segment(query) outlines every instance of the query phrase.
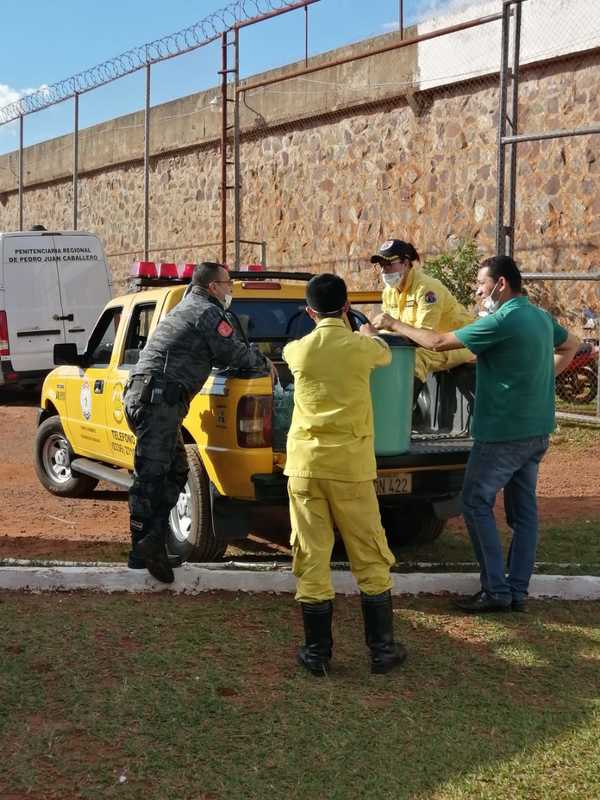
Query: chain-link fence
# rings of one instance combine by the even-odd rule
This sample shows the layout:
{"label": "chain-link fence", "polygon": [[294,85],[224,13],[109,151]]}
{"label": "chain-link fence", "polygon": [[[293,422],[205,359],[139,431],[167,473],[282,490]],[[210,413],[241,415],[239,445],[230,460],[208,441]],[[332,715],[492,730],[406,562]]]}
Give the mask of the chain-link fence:
{"label": "chain-link fence", "polygon": [[[600,400],[598,396],[598,318],[600,307],[600,274],[598,254],[600,243],[597,154],[600,147],[600,116],[597,90],[600,73],[600,14],[597,8],[579,0],[568,3],[555,3],[552,16],[544,26],[527,25],[528,3],[521,0],[504,0],[499,100],[496,250],[515,256],[527,273],[531,269],[529,291],[538,304],[550,310],[583,341],[569,368],[557,380],[557,413],[562,418],[600,423]],[[557,45],[562,55],[559,60],[548,58]],[[560,41],[552,43],[552,31],[560,31]],[[537,54],[532,64],[531,53]]]}
{"label": "chain-link fence", "polygon": [[578,273],[536,273],[525,275],[529,297],[537,304],[552,311],[562,324],[580,339],[581,345],[567,370],[556,378],[556,406],[558,418],[600,424],[599,365],[600,316],[598,311],[600,295],[600,274],[590,275]]}
{"label": "chain-link fence", "polygon": [[[475,17],[472,7],[449,19],[419,22],[314,58],[267,73],[241,82],[239,64],[247,25],[313,5],[314,1],[253,0],[254,17],[244,19],[245,3],[236,3],[234,16],[227,14],[118,57],[0,111],[0,121],[17,121],[21,139],[19,151],[0,159],[0,227],[7,230],[42,222],[54,229],[84,228],[95,231],[105,242],[119,289],[131,261],[143,257],[168,260],[220,258],[230,264],[261,260],[277,266],[337,270],[350,278],[351,285],[374,285],[374,273],[366,267],[368,254],[393,230],[414,241],[424,254],[442,249],[459,236],[482,236],[487,243],[493,240],[493,189],[491,183],[495,158],[495,126],[489,123],[497,106],[501,0],[484,3],[484,16]],[[222,81],[214,89],[161,106],[150,107],[151,74],[157,63],[211,43],[221,46],[215,69]],[[79,97],[137,70],[145,74],[145,110],[79,131]],[[74,134],[30,148],[23,147],[26,116],[67,100],[73,104]]]}
{"label": "chain-link fence", "polygon": [[[246,0],[198,25],[123,55],[0,112],[0,121],[17,120],[22,136],[27,115],[67,100],[73,104],[75,133],[0,158],[0,229],[9,230],[41,222],[54,229],[84,228],[96,232],[106,244],[118,291],[133,259],[188,261],[211,257],[232,264],[261,261],[277,267],[337,271],[355,288],[374,288],[378,280],[367,259],[381,241],[394,235],[414,242],[423,257],[449,249],[462,239],[475,239],[483,255],[494,253],[499,231],[512,230],[516,257],[527,271],[551,270],[593,271],[600,232],[598,136],[588,135],[566,140],[504,143],[505,187],[507,218],[499,221],[498,136],[565,127],[590,127],[597,121],[600,68],[600,7],[583,0],[487,0],[442,18],[418,21],[332,52],[308,59],[309,8],[316,0]],[[306,42],[305,60],[242,81],[239,67],[248,26],[296,10],[298,34]],[[151,108],[151,76],[158,63],[211,44],[215,88]],[[79,96],[136,70],[146,77],[138,100],[145,110],[79,131]],[[510,68],[519,80],[515,104],[511,106]],[[587,305],[597,309],[596,290],[591,290]],[[513,28],[504,33],[507,12]],[[276,19],[269,35],[277,37]]]}

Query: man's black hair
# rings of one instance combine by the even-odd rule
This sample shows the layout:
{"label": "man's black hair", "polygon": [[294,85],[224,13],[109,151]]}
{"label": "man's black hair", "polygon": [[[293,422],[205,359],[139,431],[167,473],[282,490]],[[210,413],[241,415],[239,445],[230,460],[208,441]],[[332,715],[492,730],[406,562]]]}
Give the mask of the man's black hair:
{"label": "man's black hair", "polygon": [[31,227],[30,231],[47,231],[47,228],[43,225],[39,224],[35,224]]}
{"label": "man's black hair", "polygon": [[219,280],[220,270],[222,269],[226,269],[223,265],[216,262],[203,262],[196,265],[193,272],[191,282],[193,286],[199,286],[204,288],[208,288],[209,284],[214,281]]}
{"label": "man's black hair", "polygon": [[308,282],[306,290],[306,298],[308,306],[322,316],[340,316],[343,308],[347,301],[347,289],[344,280],[338,276],[328,273],[324,273],[315,276]]}
{"label": "man's black hair", "polygon": [[501,255],[488,258],[481,262],[480,268],[486,268],[490,277],[496,282],[500,277],[504,277],[513,292],[518,293],[522,292],[522,278],[521,273],[514,260],[510,256]]}

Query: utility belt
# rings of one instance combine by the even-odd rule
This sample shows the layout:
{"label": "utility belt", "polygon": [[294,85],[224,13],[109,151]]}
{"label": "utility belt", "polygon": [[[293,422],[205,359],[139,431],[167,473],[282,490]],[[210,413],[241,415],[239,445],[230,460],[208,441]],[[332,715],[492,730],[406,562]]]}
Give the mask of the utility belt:
{"label": "utility belt", "polygon": [[141,403],[155,405],[163,402],[170,406],[176,405],[180,401],[188,401],[189,394],[186,388],[180,382],[167,381],[164,375],[146,374],[142,374],[134,376],[127,381],[124,388],[124,396],[130,389],[135,388],[139,393],[139,399]]}

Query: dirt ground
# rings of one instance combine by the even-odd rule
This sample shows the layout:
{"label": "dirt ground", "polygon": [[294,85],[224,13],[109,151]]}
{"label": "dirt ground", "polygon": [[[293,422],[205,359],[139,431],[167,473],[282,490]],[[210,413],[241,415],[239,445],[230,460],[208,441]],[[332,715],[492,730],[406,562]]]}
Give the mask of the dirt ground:
{"label": "dirt ground", "polygon": [[[36,477],[33,465],[33,442],[36,426],[36,409],[34,400],[25,405],[21,398],[0,405],[0,557],[32,558],[42,553],[46,556],[54,552],[62,558],[100,559],[103,545],[128,542],[127,494],[101,482],[90,499],[65,499],[54,497],[43,488]],[[559,444],[551,448],[541,467],[539,486],[539,508],[542,522],[587,518],[600,518],[600,459],[597,446],[579,445],[575,448]],[[271,549],[275,552],[283,550],[285,540],[279,531],[274,533]],[[462,524],[453,520],[453,526]],[[240,551],[233,549],[230,555]]]}

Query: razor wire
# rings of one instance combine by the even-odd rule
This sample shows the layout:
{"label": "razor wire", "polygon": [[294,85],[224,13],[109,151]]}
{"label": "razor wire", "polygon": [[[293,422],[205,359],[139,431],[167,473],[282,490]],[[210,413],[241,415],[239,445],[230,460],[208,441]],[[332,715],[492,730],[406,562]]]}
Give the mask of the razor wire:
{"label": "razor wire", "polygon": [[295,6],[294,0],[238,0],[212,13],[203,19],[181,30],[124,52],[95,66],[24,96],[0,109],[0,126],[12,122],[24,116],[52,106],[75,96],[95,89],[148,66],[192,51],[213,42],[225,32],[239,24],[268,13]]}

